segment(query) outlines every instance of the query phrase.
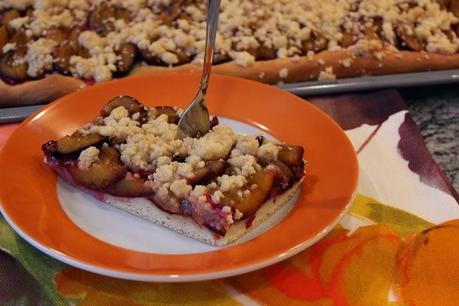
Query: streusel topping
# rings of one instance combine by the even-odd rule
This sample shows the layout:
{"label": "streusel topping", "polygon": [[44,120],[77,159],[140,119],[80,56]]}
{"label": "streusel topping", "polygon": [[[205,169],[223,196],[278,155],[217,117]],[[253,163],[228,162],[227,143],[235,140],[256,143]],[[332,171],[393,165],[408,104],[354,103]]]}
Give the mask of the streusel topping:
{"label": "streusel topping", "polygon": [[[120,143],[113,145],[119,150],[121,160],[128,169],[135,173],[139,172],[150,173],[146,182],[155,192],[155,196],[162,200],[176,202],[180,199],[191,197],[207,205],[209,201],[204,194],[209,194],[215,204],[221,203],[225,197],[224,192],[238,192],[248,183],[248,179],[262,168],[258,160],[268,163],[277,159],[280,147],[277,143],[264,139],[260,147],[258,137],[238,134],[228,126],[219,124],[213,127],[211,131],[201,138],[194,138],[176,139],[177,125],[169,122],[167,114],[158,114],[154,108],[150,109],[146,121],[142,124],[134,118],[139,118],[138,113],[130,115],[126,107],[120,106],[113,109],[108,116],[80,129],[80,134],[98,134],[115,139]],[[214,182],[206,186],[200,185],[192,186],[190,180],[204,168],[207,162],[216,162],[226,160],[229,166],[227,173],[216,178]],[[98,150],[92,146],[81,152],[79,159],[79,166],[86,169],[97,160]],[[180,161],[174,160],[175,156],[183,156]]]}
{"label": "streusel topping", "polygon": [[[241,66],[247,67],[259,60],[304,56],[310,56],[323,50],[336,51],[349,48],[357,49],[353,56],[358,56],[372,51],[376,43],[378,50],[396,51],[402,48],[418,51],[447,54],[457,53],[459,46],[457,30],[459,19],[441,1],[429,0],[410,1],[406,0],[260,0],[254,1],[222,0],[216,45],[218,61],[232,60]],[[32,13],[9,20],[8,26],[18,31],[23,31],[30,40],[27,44],[28,52],[22,55],[29,66],[27,73],[32,78],[40,77],[52,70],[52,64],[60,60],[59,56],[50,50],[61,44],[61,35],[50,35],[58,28],[66,35],[72,29],[80,29],[75,42],[78,47],[68,54],[69,73],[78,78],[89,79],[99,82],[112,79],[126,60],[122,52],[136,52],[131,49],[123,49],[128,43],[138,50],[145,61],[151,64],[170,66],[191,62],[202,63],[205,35],[205,1],[133,0],[128,1],[78,0],[25,0],[17,1],[5,0],[0,3],[0,10],[12,8],[23,10],[33,6]],[[320,78],[331,79],[333,73],[325,69]],[[282,79],[289,75],[285,68],[278,72]],[[5,45],[2,51],[10,51],[13,45]],[[353,61],[345,61],[342,65],[351,66]]]}

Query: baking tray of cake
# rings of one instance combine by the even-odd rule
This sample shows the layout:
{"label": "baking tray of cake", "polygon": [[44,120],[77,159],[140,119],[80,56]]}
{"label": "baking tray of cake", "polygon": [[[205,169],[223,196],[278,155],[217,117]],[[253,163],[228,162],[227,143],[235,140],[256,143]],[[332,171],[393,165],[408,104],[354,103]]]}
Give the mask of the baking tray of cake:
{"label": "baking tray of cake", "polygon": [[[312,81],[283,84],[277,84],[276,86],[293,94],[304,97],[317,95],[334,94],[380,89],[394,87],[404,87],[427,86],[459,82],[459,69],[446,70],[387,75],[358,77],[333,80]],[[20,122],[39,109],[43,105],[35,105],[31,106],[24,106],[4,108],[0,108],[0,123]]]}

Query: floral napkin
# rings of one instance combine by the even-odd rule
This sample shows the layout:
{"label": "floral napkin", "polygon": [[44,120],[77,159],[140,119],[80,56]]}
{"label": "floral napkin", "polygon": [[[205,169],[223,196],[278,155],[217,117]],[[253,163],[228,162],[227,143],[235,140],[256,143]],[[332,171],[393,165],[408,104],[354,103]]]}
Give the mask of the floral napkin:
{"label": "floral napkin", "polygon": [[[393,89],[379,92],[308,99],[334,118],[346,132],[357,152],[360,166],[360,179],[357,196],[350,210],[337,227],[324,238],[310,248],[287,260],[255,272],[220,280],[176,284],[127,281],[102,276],[74,268],[48,257],[21,239],[0,215],[0,305],[64,305],[73,304],[96,305],[278,305],[459,305],[459,214],[458,195],[435,163],[424,145],[421,135],[397,92]],[[0,125],[0,148],[17,125]]]}

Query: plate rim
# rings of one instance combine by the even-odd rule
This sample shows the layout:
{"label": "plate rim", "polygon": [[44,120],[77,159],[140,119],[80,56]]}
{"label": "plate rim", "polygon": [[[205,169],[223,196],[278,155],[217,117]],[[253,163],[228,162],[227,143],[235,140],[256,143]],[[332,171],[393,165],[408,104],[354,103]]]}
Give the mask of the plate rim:
{"label": "plate rim", "polygon": [[[180,275],[166,274],[159,274],[152,271],[147,271],[143,273],[136,273],[108,268],[101,266],[97,266],[92,262],[83,262],[78,259],[63,253],[51,247],[44,245],[36,241],[21,229],[20,225],[16,224],[5,211],[4,204],[0,202],[0,211],[9,225],[24,239],[36,248],[48,255],[67,264],[89,271],[113,277],[135,280],[149,281],[178,282],[202,280],[207,280],[237,275],[259,269],[283,260],[300,252],[315,243],[334,228],[349,209],[356,194],[356,190],[359,179],[358,161],[355,155],[356,177],[353,186],[353,192],[349,200],[336,218],[314,236],[304,240],[299,244],[292,245],[287,251],[257,262],[239,266],[231,269],[221,269],[214,271],[202,273],[185,273]],[[47,111],[62,104],[69,96],[79,94],[77,92],[59,99],[37,111],[20,125],[11,135],[5,144],[13,137],[19,128],[25,126],[36,118],[41,116]],[[347,141],[351,144],[350,140],[334,120],[330,116],[313,105],[310,106],[327,117],[331,123],[335,125],[341,130]],[[219,78],[228,79],[236,79],[237,81],[257,83],[257,86],[273,87],[253,81],[231,77],[218,75]],[[123,82],[127,79],[123,79],[105,83],[91,87],[90,91],[101,86],[114,86],[109,83]],[[154,76],[135,76],[128,79],[137,78],[141,79],[150,78]],[[185,75],[198,75],[195,73],[182,73]],[[165,76],[155,76],[153,77],[160,78]],[[245,121],[248,124],[253,125],[255,124]]]}
{"label": "plate rim", "polygon": [[347,203],[345,208],[337,218],[319,233],[311,239],[306,240],[301,244],[296,246],[288,251],[277,256],[254,264],[243,267],[215,272],[180,275],[165,275],[145,273],[135,273],[122,271],[118,271],[102,267],[98,267],[91,264],[80,261],[64,254],[52,248],[47,247],[36,241],[17,226],[4,211],[2,202],[0,202],[0,212],[8,223],[18,235],[37,249],[53,258],[71,266],[90,272],[96,273],[102,275],[121,279],[137,281],[158,282],[168,282],[173,283],[197,281],[202,281],[218,279],[234,276],[250,272],[261,269],[284,260],[297,254],[306,249],[317,242],[332,230],[349,210],[358,192],[354,191],[350,201]]}

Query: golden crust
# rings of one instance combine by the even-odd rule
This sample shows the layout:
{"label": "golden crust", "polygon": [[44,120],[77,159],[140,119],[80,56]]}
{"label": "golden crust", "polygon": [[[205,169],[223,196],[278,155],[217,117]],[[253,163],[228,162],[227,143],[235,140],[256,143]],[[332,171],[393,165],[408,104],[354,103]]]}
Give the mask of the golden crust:
{"label": "golden crust", "polygon": [[[335,52],[325,51],[319,53],[312,57],[304,57],[259,61],[248,67],[241,67],[233,61],[213,66],[213,73],[241,77],[266,83],[289,82],[298,82],[317,79],[321,71],[331,66],[336,78],[356,77],[364,75],[382,75],[459,68],[459,54],[448,55],[409,51],[389,52],[384,52],[382,58],[379,59],[371,52],[361,56],[355,56],[348,50]],[[58,75],[52,75],[43,79],[31,81],[16,85],[8,85],[0,81],[0,107],[38,104],[48,102],[67,94],[85,87],[86,85],[83,81],[70,77]],[[155,66],[137,66],[130,75],[158,74],[184,72],[200,72],[201,66],[192,63],[170,68]],[[286,69],[288,73],[284,78],[280,78],[280,71]],[[351,61],[350,66],[345,65],[343,61]]]}
{"label": "golden crust", "polygon": [[0,107],[39,104],[49,102],[70,93],[86,87],[86,84],[82,81],[75,78],[55,74],[39,80],[29,81],[21,84],[13,85],[9,85],[0,80]]}
{"label": "golden crust", "polygon": [[[281,81],[288,83],[295,82],[299,82],[317,79],[321,71],[323,71],[328,67],[332,67],[336,78],[356,77],[364,75],[380,75],[437,70],[459,68],[459,54],[447,55],[408,51],[392,52],[385,52],[383,56],[379,61],[373,54],[368,53],[367,55],[354,57],[349,51],[338,51],[336,52],[324,51],[312,57],[303,57],[283,59],[277,59],[266,61],[261,61],[255,62],[251,67],[241,67],[234,62],[230,62],[214,66],[212,72],[218,74],[240,77],[272,84]],[[200,66],[193,64],[188,64],[171,68],[147,66],[138,66],[130,75],[153,74],[161,74],[169,72],[195,72],[200,71]],[[283,69],[287,69],[288,73],[285,78],[281,78],[279,72]],[[346,59],[351,59],[351,66],[345,67],[343,63]]]}

